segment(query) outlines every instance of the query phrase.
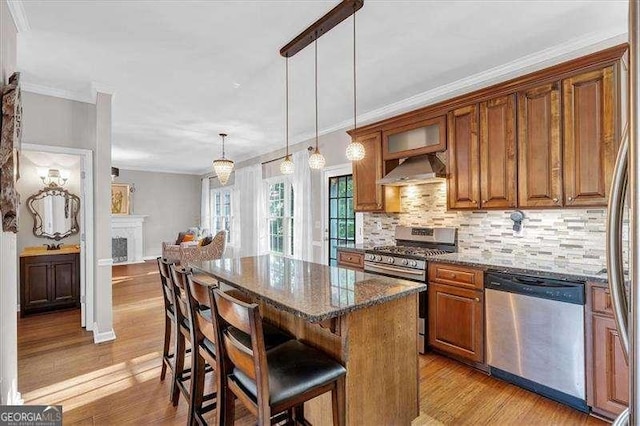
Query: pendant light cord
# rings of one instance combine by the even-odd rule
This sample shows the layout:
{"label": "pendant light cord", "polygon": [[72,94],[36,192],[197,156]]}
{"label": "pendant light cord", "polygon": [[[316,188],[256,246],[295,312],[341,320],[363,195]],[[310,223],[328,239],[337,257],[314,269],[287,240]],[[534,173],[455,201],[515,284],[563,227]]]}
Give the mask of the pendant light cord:
{"label": "pendant light cord", "polygon": [[318,60],[317,41],[317,37],[314,42],[315,60],[315,65],[314,69],[315,75],[315,117],[316,149],[316,153],[318,150]]}
{"label": "pendant light cord", "polygon": [[354,5],[353,22],[353,83],[354,103],[353,107],[354,117],[354,138],[356,137],[357,121],[357,103],[356,70],[356,11]]}
{"label": "pendant light cord", "polygon": [[286,60],[286,103],[285,101],[286,107],[286,138],[285,136],[286,142],[286,154],[285,158],[288,158],[289,154],[289,66],[288,61],[289,63],[289,58],[287,55]]}

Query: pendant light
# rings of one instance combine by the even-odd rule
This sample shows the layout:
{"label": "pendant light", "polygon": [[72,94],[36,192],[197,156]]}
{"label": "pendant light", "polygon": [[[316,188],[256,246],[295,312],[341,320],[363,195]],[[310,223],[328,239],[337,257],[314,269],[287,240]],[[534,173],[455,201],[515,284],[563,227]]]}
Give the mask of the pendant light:
{"label": "pendant light", "polygon": [[286,60],[286,87],[285,91],[286,95],[286,102],[285,100],[286,108],[286,122],[285,129],[286,133],[285,137],[286,143],[286,152],[285,157],[280,166],[280,170],[283,175],[288,175],[294,173],[294,164],[289,153],[289,74],[288,63],[289,59],[287,55]]}
{"label": "pendant light", "polygon": [[320,152],[318,146],[319,142],[318,127],[318,63],[317,42],[317,38],[314,42],[315,56],[315,143],[315,149],[313,154],[309,158],[309,167],[312,169],[319,170],[324,168],[326,161],[324,157]]}
{"label": "pendant light", "polygon": [[357,127],[357,112],[356,79],[356,12],[354,9],[353,18],[353,113],[354,127],[352,140],[347,147],[346,154],[347,159],[351,161],[358,161],[363,159],[366,153],[364,145],[356,140],[357,134],[356,135]]}
{"label": "pendant light", "polygon": [[222,158],[213,161],[213,168],[217,176],[219,181],[222,185],[226,185],[229,179],[230,175],[233,170],[234,166],[234,162],[231,160],[225,158],[225,139],[227,136],[227,134],[221,133],[219,135],[222,139]]}

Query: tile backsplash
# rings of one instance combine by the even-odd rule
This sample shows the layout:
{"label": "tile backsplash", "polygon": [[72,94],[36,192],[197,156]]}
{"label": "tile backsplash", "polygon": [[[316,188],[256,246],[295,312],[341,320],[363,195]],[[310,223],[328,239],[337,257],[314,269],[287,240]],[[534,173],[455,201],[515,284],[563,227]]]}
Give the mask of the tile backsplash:
{"label": "tile backsplash", "polygon": [[605,264],[606,211],[604,208],[576,209],[525,210],[524,231],[521,237],[514,237],[512,227],[513,223],[509,217],[513,210],[499,211],[447,211],[446,183],[435,183],[401,187],[402,213],[397,214],[371,213],[364,214],[364,243],[376,245],[394,244],[394,230],[397,225],[412,226],[445,226],[458,228],[458,250],[473,253],[486,253],[522,256],[524,263],[528,257],[543,260],[563,260],[581,263],[592,263]]}

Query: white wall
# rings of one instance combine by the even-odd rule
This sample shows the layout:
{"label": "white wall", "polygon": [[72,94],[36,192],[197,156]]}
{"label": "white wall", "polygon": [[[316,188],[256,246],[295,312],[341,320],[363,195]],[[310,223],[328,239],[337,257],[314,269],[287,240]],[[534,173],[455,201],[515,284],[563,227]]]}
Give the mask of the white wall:
{"label": "white wall", "polygon": [[96,340],[108,340],[113,338],[111,275],[111,220],[110,209],[111,179],[110,175],[111,159],[111,94],[97,93],[96,104],[87,103],[30,93],[23,93],[23,143],[93,150],[94,200],[94,251],[95,255],[94,270],[94,315],[93,324],[88,323],[88,329],[93,327]]}
{"label": "white wall", "polygon": [[[80,157],[62,154],[42,153],[27,151],[22,151],[20,161],[20,179],[17,183],[17,189],[21,195],[20,216],[20,227],[17,238],[17,248],[19,254],[27,247],[40,246],[44,244],[61,243],[68,246],[79,244],[80,240],[79,234],[72,235],[59,241],[38,237],[33,234],[34,221],[26,202],[28,198],[43,189],[44,185],[37,173],[38,168],[67,170],[71,175],[63,188],[80,198]],[[80,214],[77,219],[80,221]]]}
{"label": "white wall", "polygon": [[144,257],[156,257],[160,255],[163,241],[175,241],[178,233],[199,224],[200,220],[201,184],[199,176],[179,174],[137,171],[120,169],[120,174],[115,182],[135,184],[135,191],[132,195],[132,214],[148,215],[143,225],[145,245],[144,250]]}
{"label": "white wall", "polygon": [[[17,269],[16,234],[0,232],[0,404],[13,404],[20,403],[20,396],[17,390],[17,309],[15,301],[17,300]],[[10,76],[16,70],[17,42],[17,29],[12,19],[6,2],[0,0],[0,91]]]}

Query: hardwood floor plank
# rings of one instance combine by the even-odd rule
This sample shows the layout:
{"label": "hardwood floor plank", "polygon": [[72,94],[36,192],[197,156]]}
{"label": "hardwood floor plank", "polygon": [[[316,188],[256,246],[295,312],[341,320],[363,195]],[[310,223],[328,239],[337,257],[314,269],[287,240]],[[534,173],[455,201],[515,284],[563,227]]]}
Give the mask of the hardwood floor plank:
{"label": "hardwood floor plank", "polygon": [[[63,404],[64,424],[75,425],[165,424],[170,425],[185,425],[187,421],[187,405],[182,397],[177,408],[169,402],[170,374],[164,382],[160,381],[161,354],[164,328],[163,307],[157,267],[154,261],[138,265],[113,267],[113,299],[115,342],[93,345],[93,335],[80,327],[80,314],[78,310],[32,316],[18,320],[19,388],[27,404]],[[533,424],[582,425],[606,424],[597,419],[489,376],[457,362],[435,354],[420,355],[420,415],[412,425],[529,425]],[[236,425],[254,425],[257,420],[238,403],[236,409]],[[207,392],[213,391],[214,385],[209,378]],[[206,416],[211,421],[216,413],[212,412]]]}

